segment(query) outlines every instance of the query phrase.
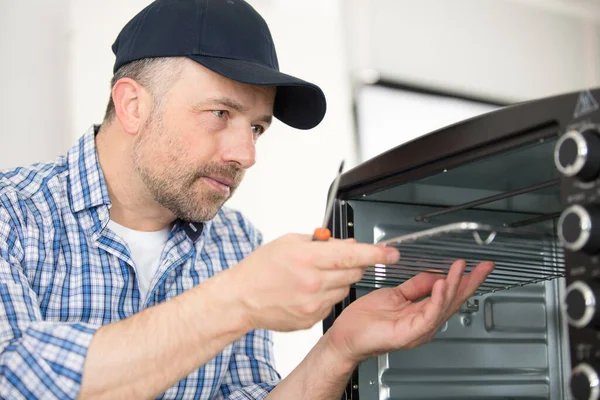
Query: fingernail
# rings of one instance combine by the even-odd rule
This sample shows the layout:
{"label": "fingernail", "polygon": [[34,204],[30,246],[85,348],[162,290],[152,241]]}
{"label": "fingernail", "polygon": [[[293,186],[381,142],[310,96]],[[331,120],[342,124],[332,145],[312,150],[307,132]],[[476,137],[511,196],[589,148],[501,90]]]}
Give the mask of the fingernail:
{"label": "fingernail", "polygon": [[399,258],[399,253],[397,250],[393,249],[390,250],[392,251],[388,251],[387,257],[387,261],[388,263],[392,263],[396,262]]}

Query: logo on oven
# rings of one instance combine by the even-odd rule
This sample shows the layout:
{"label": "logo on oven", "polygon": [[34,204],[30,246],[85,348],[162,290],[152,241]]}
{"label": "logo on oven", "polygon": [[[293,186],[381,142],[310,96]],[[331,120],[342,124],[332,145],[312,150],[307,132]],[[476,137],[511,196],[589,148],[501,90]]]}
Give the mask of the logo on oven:
{"label": "logo on oven", "polygon": [[587,114],[598,109],[599,107],[598,102],[594,98],[590,91],[587,90],[580,93],[574,113],[574,118],[578,118],[583,115]]}

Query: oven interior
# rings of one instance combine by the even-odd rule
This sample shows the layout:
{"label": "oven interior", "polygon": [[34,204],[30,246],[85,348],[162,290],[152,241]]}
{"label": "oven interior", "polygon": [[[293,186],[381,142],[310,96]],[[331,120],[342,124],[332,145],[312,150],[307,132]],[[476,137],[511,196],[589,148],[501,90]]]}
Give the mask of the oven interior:
{"label": "oven interior", "polygon": [[395,286],[422,271],[445,272],[453,261],[460,258],[467,260],[467,272],[480,261],[490,260],[496,262],[496,269],[480,289],[439,331],[433,341],[419,348],[391,353],[365,361],[358,369],[353,386],[360,400],[370,399],[566,399],[568,391],[568,331],[560,306],[564,290],[564,257],[556,237],[556,221],[561,211],[559,177],[553,158],[557,136],[533,141],[528,144],[445,168],[440,167],[437,172],[385,187],[380,190],[346,199],[341,206],[347,226],[344,234],[362,242],[382,243],[400,248],[401,259],[397,265],[371,267],[353,289],[356,299],[378,288]]}

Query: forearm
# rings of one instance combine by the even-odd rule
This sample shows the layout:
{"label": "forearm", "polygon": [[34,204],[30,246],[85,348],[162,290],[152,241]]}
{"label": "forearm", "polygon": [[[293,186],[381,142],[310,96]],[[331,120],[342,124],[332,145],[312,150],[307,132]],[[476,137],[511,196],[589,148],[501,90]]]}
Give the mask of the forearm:
{"label": "forearm", "polygon": [[169,301],[141,312],[125,320],[104,327],[98,330],[91,343],[85,363],[80,398],[105,398],[109,399],[132,398],[154,398],[194,370],[200,367],[216,356],[224,348],[246,332],[240,308],[220,285],[221,277],[216,277]]}
{"label": "forearm", "polygon": [[267,400],[274,400],[285,399],[336,400],[340,399],[356,365],[342,358],[329,344],[329,337],[327,332],[317,343],[300,364],[268,395]]}

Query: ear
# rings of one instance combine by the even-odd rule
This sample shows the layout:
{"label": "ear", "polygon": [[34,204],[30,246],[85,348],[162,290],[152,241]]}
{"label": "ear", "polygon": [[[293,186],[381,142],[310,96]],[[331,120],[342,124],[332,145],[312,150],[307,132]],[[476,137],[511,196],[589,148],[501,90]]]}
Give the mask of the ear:
{"label": "ear", "polygon": [[121,78],[114,86],[112,90],[112,97],[115,108],[116,115],[126,133],[133,135],[137,134],[141,126],[143,113],[142,106],[144,95],[144,91],[143,87],[133,80],[129,78]]}

